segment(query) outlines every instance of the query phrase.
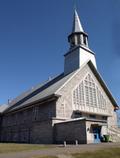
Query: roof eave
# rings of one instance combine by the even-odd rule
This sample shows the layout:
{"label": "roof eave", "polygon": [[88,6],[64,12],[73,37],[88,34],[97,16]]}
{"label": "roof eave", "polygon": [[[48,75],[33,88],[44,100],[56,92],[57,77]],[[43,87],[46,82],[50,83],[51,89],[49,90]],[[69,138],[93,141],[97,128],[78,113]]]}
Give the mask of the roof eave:
{"label": "roof eave", "polygon": [[88,64],[96,75],[99,80],[101,85],[107,93],[111,101],[115,107],[119,109],[119,107],[117,103],[112,95],[104,81],[99,73],[96,69],[91,60],[89,60]]}
{"label": "roof eave", "polygon": [[[16,108],[12,110],[12,106],[10,109],[5,110],[2,114],[4,114],[18,110],[22,109],[23,108],[30,107],[38,103],[42,104],[43,103],[50,101],[58,99],[61,95],[55,94],[51,94],[53,95],[50,95],[39,100],[31,102],[32,103],[24,104],[23,106],[19,107],[19,106]],[[51,99],[52,99],[53,100],[51,100]]]}

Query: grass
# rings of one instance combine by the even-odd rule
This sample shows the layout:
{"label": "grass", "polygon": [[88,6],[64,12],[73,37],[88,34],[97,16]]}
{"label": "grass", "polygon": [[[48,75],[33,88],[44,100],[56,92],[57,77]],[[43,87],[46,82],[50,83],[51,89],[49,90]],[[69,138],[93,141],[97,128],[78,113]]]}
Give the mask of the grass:
{"label": "grass", "polygon": [[[46,156],[42,157],[36,156],[38,157],[34,156],[36,157],[30,157],[33,158],[59,158],[56,156]],[[69,157],[68,156],[68,158],[69,158]]]}
{"label": "grass", "polygon": [[[75,158],[120,158],[120,148],[111,148],[109,149],[99,150],[95,151],[91,152],[93,151],[89,152],[79,153],[73,154],[69,156],[70,155],[66,155],[66,158],[69,157],[67,158],[72,158],[70,157]],[[52,156],[42,157],[38,156],[36,157],[31,157],[34,158],[59,158],[56,156]]]}
{"label": "grass", "polygon": [[[89,152],[79,153],[71,154],[70,157],[75,158],[120,158],[120,147],[116,147],[116,148],[103,149]],[[36,150],[45,149],[52,148],[55,146],[45,145],[40,145],[26,144],[22,144],[6,143],[0,143],[0,153],[5,153],[16,152],[27,151]],[[58,158],[58,156],[48,156],[42,157],[34,155],[33,157],[28,157],[31,158]],[[66,155],[64,156],[69,158],[69,155]]]}
{"label": "grass", "polygon": [[0,143],[0,153],[5,153],[16,152],[27,151],[34,150],[38,150],[43,149],[52,148],[52,146],[46,145],[40,145],[26,144],[22,144],[8,143]]}
{"label": "grass", "polygon": [[87,152],[79,154],[80,153],[76,154],[73,154],[73,156],[72,154],[73,158],[120,158],[120,148],[112,148],[108,149],[100,150],[92,152]]}

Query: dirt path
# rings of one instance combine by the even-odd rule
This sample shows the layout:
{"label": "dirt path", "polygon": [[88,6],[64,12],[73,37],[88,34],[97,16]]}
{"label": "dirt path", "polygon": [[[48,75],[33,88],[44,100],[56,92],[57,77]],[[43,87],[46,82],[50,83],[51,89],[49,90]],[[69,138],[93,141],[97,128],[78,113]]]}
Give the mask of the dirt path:
{"label": "dirt path", "polygon": [[46,156],[50,155],[53,156],[58,155],[60,157],[65,154],[71,155],[69,154],[74,153],[79,153],[87,151],[93,151],[107,148],[116,147],[120,147],[120,143],[102,143],[100,144],[96,144],[84,145],[80,145],[76,146],[70,145],[66,147],[60,146],[56,146],[55,148],[45,149],[30,151],[26,151],[14,153],[2,154],[0,154],[0,158],[32,158],[34,156]]}

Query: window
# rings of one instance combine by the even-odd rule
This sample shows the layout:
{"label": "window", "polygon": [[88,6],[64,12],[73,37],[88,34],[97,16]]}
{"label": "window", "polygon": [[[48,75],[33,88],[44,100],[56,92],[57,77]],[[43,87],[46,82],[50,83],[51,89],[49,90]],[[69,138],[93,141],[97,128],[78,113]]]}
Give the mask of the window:
{"label": "window", "polygon": [[97,93],[98,103],[98,107],[101,108],[105,109],[106,107],[106,101],[103,96],[99,89],[98,88],[97,86]]}
{"label": "window", "polygon": [[77,44],[80,44],[81,43],[81,39],[80,35],[77,35]]}
{"label": "window", "polygon": [[90,118],[95,119],[96,117],[96,115],[89,115]]}
{"label": "window", "polygon": [[82,81],[81,83],[73,92],[73,102],[75,106],[76,109],[79,109],[80,106],[84,106],[85,105],[84,92],[84,86]]}
{"label": "window", "polygon": [[87,107],[88,106],[96,106],[97,105],[97,101],[96,94],[95,84],[91,76],[90,75],[89,73],[85,79],[84,83],[85,87],[86,102]]}
{"label": "window", "polygon": [[107,116],[102,116],[103,121],[104,120],[107,120]]}
{"label": "window", "polygon": [[89,74],[85,77],[84,81],[81,82],[73,91],[73,103],[74,105],[76,110],[80,110],[80,108],[86,106],[93,107],[103,109],[107,108],[106,107],[106,100],[103,95],[101,91],[100,91],[98,87],[95,83],[91,75]]}
{"label": "window", "polygon": [[71,39],[71,46],[74,46],[75,44],[75,39],[74,35]]}
{"label": "window", "polygon": [[74,114],[75,119],[76,118],[78,118],[82,117],[82,113],[81,112],[77,112],[77,110]]}
{"label": "window", "polygon": [[86,42],[86,36],[83,36],[83,41],[84,45],[88,44]]}

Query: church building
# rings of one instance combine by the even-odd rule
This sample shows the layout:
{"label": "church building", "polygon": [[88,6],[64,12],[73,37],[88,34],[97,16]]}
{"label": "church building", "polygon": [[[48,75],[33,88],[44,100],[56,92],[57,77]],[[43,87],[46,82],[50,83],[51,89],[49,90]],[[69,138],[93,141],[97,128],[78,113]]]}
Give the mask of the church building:
{"label": "church building", "polygon": [[101,139],[104,135],[111,135],[111,141],[115,142],[120,141],[120,131],[117,125],[117,118],[116,111],[119,107],[108,88],[98,71],[95,57],[95,53],[89,48],[88,38],[88,34],[84,30],[81,24],[77,11],[75,10],[74,14],[73,25],[72,31],[68,37],[68,41],[70,45],[68,52],[65,53],[64,58],[64,72],[53,78],[52,78],[45,82],[36,86],[12,100],[5,108],[1,107],[0,110],[0,141],[3,142],[35,143],[45,144],[62,143],[65,141],[68,143],[75,143],[77,140],[79,144],[100,143]]}

